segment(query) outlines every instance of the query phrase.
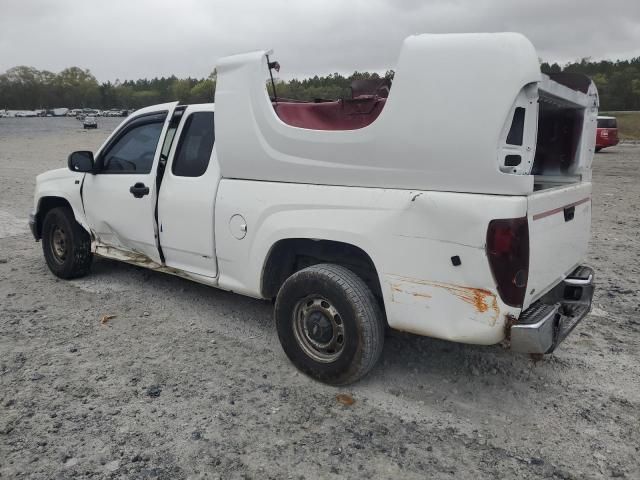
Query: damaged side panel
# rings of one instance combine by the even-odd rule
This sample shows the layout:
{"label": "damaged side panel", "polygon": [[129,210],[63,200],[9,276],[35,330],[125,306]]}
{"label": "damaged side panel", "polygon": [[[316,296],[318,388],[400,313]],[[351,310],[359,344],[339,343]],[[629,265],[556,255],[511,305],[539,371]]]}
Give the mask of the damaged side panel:
{"label": "damaged side panel", "polygon": [[485,246],[489,222],[496,217],[515,218],[526,215],[527,197],[332,186],[309,185],[222,179],[219,191],[225,202],[217,205],[216,218],[229,218],[240,210],[247,222],[247,236],[239,243],[224,222],[216,225],[216,251],[220,267],[220,285],[230,290],[260,296],[264,261],[273,246],[282,239],[301,238],[330,240],[357,246],[369,256],[375,266],[388,323],[391,328],[453,341],[480,344],[495,344],[503,340],[505,314],[518,315],[521,310],[504,305],[498,294],[488,261]]}
{"label": "damaged side panel", "polygon": [[96,255],[114,260],[120,261],[141,267],[164,273],[175,275],[193,281],[211,286],[218,286],[217,280],[213,278],[188,272],[160,264],[156,262],[144,254],[137,252],[100,244],[93,240],[92,245],[92,250]]}
{"label": "damaged side panel", "polygon": [[385,306],[395,320],[393,327],[397,329],[445,339],[470,343],[496,343],[502,340],[504,333],[503,323],[505,314],[512,309],[501,302],[497,292],[481,288],[386,274],[385,278],[390,300]]}
{"label": "damaged side panel", "polygon": [[465,318],[492,326],[496,324],[500,311],[497,300],[497,294],[486,289],[476,288],[459,285],[389,275],[392,302],[400,303],[421,304],[428,309],[431,302],[461,302],[460,307],[466,310]]}
{"label": "damaged side panel", "polygon": [[508,212],[515,217],[526,212],[526,204],[523,198],[492,197],[475,195],[474,203],[463,194],[453,196],[425,192],[412,196],[407,208],[396,214],[389,229],[394,234],[384,253],[384,271],[380,276],[389,325],[396,329],[453,341],[481,344],[494,344],[504,340],[504,320],[508,314],[518,315],[520,310],[504,304],[499,295],[489,265],[485,248],[488,225],[495,211]]}

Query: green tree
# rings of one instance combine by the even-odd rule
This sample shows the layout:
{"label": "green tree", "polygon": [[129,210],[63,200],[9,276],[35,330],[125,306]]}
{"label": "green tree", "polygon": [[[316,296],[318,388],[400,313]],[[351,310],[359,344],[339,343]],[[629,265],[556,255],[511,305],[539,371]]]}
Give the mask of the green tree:
{"label": "green tree", "polygon": [[88,69],[84,70],[77,67],[70,67],[61,71],[55,78],[55,85],[58,91],[58,97],[62,104],[57,106],[67,105],[74,107],[91,107],[97,105],[100,99],[100,90],[96,78],[92,75]]}
{"label": "green tree", "polygon": [[190,94],[192,86],[189,79],[176,79],[172,84],[170,88],[170,92],[174,100],[178,100],[182,103],[189,103],[190,99]]}
{"label": "green tree", "polygon": [[[41,71],[29,66],[15,66],[0,76],[0,108],[21,109],[52,108],[56,107],[139,108],[153,104],[178,100],[184,103],[213,101],[218,76],[215,70],[206,78],[178,78],[174,75],[166,77],[98,83],[90,71],[76,67],[70,67],[57,74],[47,71]],[[599,89],[601,110],[640,110],[640,57],[628,60],[612,60],[594,61],[586,57],[565,65],[541,63],[541,70],[546,73],[571,72],[589,75]],[[382,79],[378,72],[355,72],[348,76],[337,73],[287,81],[277,80],[276,87],[278,98],[311,101],[318,99],[330,99],[349,98],[351,94],[350,86],[352,81],[358,79]],[[384,77],[393,79],[395,72],[391,70],[385,72]],[[273,95],[271,84],[267,82],[268,94]]]}
{"label": "green tree", "polygon": [[215,83],[212,79],[207,79],[199,82],[194,86],[190,89],[189,95],[190,101],[194,103],[206,103],[214,101],[215,89]]}

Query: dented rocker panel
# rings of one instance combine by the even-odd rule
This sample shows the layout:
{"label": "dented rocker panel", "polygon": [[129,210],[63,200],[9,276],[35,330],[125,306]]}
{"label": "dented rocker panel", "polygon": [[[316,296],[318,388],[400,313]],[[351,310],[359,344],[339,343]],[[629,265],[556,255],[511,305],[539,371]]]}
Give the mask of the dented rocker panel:
{"label": "dented rocker panel", "polygon": [[122,249],[94,242],[92,244],[92,252],[101,257],[119,261],[159,272],[166,273],[184,278],[193,281],[211,286],[218,286],[215,278],[205,276],[188,272],[157,263],[143,253]]}

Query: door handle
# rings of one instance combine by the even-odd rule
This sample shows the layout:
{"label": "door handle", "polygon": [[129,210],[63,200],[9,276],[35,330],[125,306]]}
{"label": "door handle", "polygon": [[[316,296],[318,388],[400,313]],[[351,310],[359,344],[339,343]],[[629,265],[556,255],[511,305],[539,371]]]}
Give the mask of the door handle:
{"label": "door handle", "polygon": [[135,198],[141,198],[146,195],[148,195],[150,191],[149,187],[145,186],[142,182],[137,182],[137,183],[130,187],[129,191],[132,193]]}

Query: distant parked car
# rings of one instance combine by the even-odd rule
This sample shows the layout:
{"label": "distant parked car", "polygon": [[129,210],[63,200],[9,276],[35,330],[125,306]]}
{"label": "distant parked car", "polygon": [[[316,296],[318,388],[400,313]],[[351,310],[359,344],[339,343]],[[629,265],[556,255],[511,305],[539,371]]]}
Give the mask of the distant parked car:
{"label": "distant parked car", "polygon": [[86,116],[83,121],[83,127],[84,129],[97,128],[97,122],[96,117],[92,116]]}
{"label": "distant parked car", "polygon": [[101,115],[101,114],[100,110],[96,109],[88,108],[83,108],[81,113],[86,116],[92,116],[96,117]]}
{"label": "distant parked car", "polygon": [[597,116],[596,150],[597,152],[604,148],[617,145],[619,143],[618,134],[617,121],[615,117],[605,116]]}

